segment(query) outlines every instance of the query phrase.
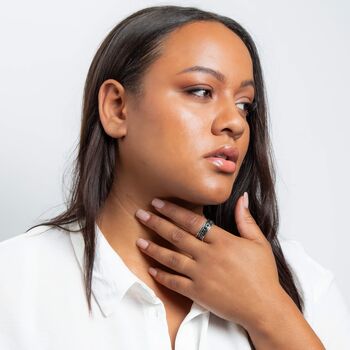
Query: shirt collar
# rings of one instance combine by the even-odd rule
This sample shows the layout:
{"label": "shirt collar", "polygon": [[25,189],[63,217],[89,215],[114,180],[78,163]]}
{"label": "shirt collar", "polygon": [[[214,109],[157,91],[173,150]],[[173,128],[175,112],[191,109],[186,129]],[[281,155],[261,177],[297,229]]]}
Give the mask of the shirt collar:
{"label": "shirt collar", "polygon": [[[125,294],[133,289],[136,289],[136,293],[150,303],[157,304],[161,302],[152,289],[135,275],[127,266],[116,251],[110,245],[95,221],[96,245],[94,264],[92,278],[92,292],[102,312],[106,317],[114,313]],[[81,230],[74,232],[70,232],[70,236],[74,250],[82,272],[84,271],[84,240]],[[194,301],[191,310],[191,318],[201,313],[209,312],[208,310],[195,302]],[[72,225],[75,231],[79,227],[76,221]]]}

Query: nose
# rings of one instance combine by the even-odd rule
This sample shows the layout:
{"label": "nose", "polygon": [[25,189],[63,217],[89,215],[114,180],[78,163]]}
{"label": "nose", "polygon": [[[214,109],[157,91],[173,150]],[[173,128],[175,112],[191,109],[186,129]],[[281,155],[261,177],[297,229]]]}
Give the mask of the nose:
{"label": "nose", "polygon": [[222,103],[220,108],[217,112],[216,116],[212,124],[212,130],[213,134],[218,135],[222,133],[228,133],[230,137],[231,137],[235,140],[240,138],[244,132],[246,127],[248,127],[248,122],[247,124],[246,118],[244,114],[246,112],[240,110],[232,100],[231,102],[227,103]]}

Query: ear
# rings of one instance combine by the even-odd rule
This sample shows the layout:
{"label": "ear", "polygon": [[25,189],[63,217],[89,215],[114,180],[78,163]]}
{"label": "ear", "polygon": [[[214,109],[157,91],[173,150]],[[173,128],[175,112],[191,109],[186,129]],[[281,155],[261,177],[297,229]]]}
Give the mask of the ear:
{"label": "ear", "polygon": [[100,87],[98,95],[98,106],[100,118],[103,127],[106,133],[110,136],[114,138],[119,138],[125,136],[127,132],[126,119],[125,120],[126,112],[126,95],[124,87],[117,81],[113,79],[109,79],[104,81]]}

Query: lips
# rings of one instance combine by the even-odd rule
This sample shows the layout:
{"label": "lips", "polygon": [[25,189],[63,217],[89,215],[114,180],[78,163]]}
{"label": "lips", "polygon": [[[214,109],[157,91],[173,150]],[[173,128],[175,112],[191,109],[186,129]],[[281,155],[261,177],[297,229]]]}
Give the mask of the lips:
{"label": "lips", "polygon": [[223,155],[227,157],[225,158],[229,161],[236,163],[238,159],[239,155],[239,153],[238,149],[230,145],[224,145],[220,147],[219,148],[204,155],[205,158],[210,157],[214,157],[219,155]]}

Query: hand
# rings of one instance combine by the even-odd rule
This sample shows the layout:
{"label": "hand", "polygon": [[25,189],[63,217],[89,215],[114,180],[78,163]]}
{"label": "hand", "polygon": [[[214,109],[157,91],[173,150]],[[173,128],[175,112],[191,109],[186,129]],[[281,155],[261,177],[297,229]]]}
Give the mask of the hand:
{"label": "hand", "polygon": [[160,246],[148,240],[148,246],[140,250],[162,264],[182,275],[174,274],[156,268],[155,280],[170,289],[188,297],[220,317],[239,324],[246,328],[250,328],[272,308],[280,298],[283,289],[279,283],[278,272],[271,246],[251,215],[249,209],[244,207],[244,199],[242,195],[238,200],[234,212],[237,227],[241,237],[236,236],[215,225],[210,228],[203,241],[196,238],[196,234],[205,222],[206,218],[191,211],[165,200],[164,206],[156,209],[164,216],[172,220],[169,221],[151,212],[138,210],[136,216],[141,212],[149,214],[149,219],[140,221],[186,254]]}

